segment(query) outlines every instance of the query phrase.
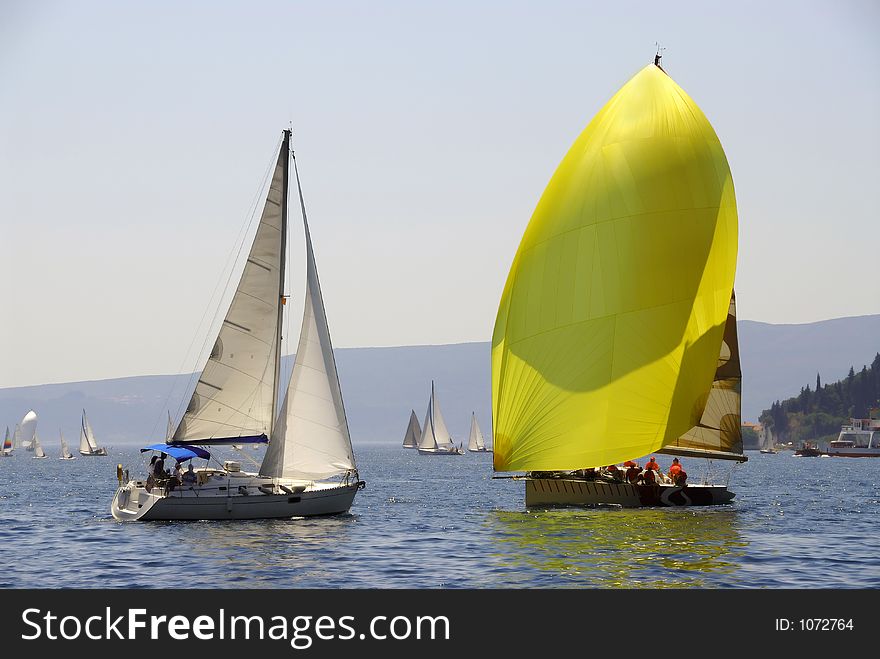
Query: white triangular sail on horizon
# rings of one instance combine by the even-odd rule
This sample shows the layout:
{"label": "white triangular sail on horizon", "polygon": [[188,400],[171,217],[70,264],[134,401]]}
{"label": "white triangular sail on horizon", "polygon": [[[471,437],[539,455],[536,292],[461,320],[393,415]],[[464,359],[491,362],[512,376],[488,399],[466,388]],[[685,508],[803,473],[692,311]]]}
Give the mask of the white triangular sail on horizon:
{"label": "white triangular sail on horizon", "polygon": [[421,435],[421,428],[418,419],[414,410],[412,410],[403,443],[403,447],[408,448],[418,448]]}
{"label": "white triangular sail on horizon", "polygon": [[433,432],[432,411],[432,399],[429,399],[428,407],[426,413],[418,446],[419,450],[434,450],[438,447]]}
{"label": "white triangular sail on horizon", "polygon": [[63,435],[63,432],[60,431],[61,453],[61,459],[71,459],[74,457],[70,452],[68,444]]}
{"label": "white triangular sail on horizon", "polygon": [[16,424],[13,435],[12,442],[12,449],[21,448],[21,428],[20,424]]}
{"label": "white triangular sail on horizon", "polygon": [[80,443],[79,450],[80,454],[88,456],[106,456],[107,452],[105,448],[99,446],[95,437],[94,432],[88,420],[85,410],[83,408],[80,433]]}
{"label": "white triangular sail on horizon", "polygon": [[432,388],[425,420],[420,439],[418,448],[423,450],[440,449],[448,449],[454,447],[454,445],[442,415],[436,395],[433,380],[432,383]]}
{"label": "white triangular sail on horizon", "polygon": [[45,458],[46,455],[39,441],[39,440],[37,435],[35,431],[33,440],[34,450],[34,458]]}
{"label": "white triangular sail on horizon", "polygon": [[306,248],[306,289],[301,330],[293,369],[290,380],[270,443],[260,469],[260,476],[276,478],[316,480],[345,474],[356,470],[350,437],[314,255],[313,248],[297,173],[297,180],[303,216]]}
{"label": "white triangular sail on horizon", "polygon": [[485,450],[485,444],[483,435],[479,427],[474,413],[472,411],[472,419],[468,444],[468,451],[480,451]]}
{"label": "white triangular sail on horizon", "polygon": [[284,171],[289,146],[285,140],[280,150],[260,220],[237,287],[210,353],[200,373],[186,410],[173,435],[174,442],[185,442],[267,436],[272,432],[278,369],[277,364],[281,310],[281,284],[283,277],[284,245],[282,206],[285,202]]}

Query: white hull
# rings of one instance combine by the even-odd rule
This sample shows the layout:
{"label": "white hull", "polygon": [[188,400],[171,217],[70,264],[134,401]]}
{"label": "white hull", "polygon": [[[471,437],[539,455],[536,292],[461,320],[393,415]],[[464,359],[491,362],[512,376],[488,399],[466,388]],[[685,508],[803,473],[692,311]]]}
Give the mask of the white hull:
{"label": "white hull", "polygon": [[482,448],[474,449],[470,449],[469,447],[468,451],[471,452],[479,452],[490,453],[493,451],[490,449]]}
{"label": "white hull", "polygon": [[668,485],[634,485],[627,483],[613,483],[563,478],[526,478],[525,501],[527,506],[573,505],[577,506],[594,505],[616,505],[624,507],[714,505],[730,503],[735,495],[724,486],[716,485],[690,485],[683,487]]}
{"label": "white hull", "polygon": [[93,451],[86,451],[80,450],[79,453],[84,456],[107,456],[107,450],[103,447]]}
{"label": "white hull", "polygon": [[111,504],[111,513],[118,521],[153,520],[210,520],[287,518],[339,514],[348,511],[358,490],[363,487],[363,483],[344,484],[334,483],[285,484],[252,475],[243,475],[229,478],[215,479],[203,486],[193,485],[178,488],[166,495],[161,488],[153,488],[151,492],[146,492],[143,481],[132,481],[118,489]]}
{"label": "white hull", "polygon": [[826,450],[826,454],[833,457],[880,457],[880,447],[832,447]]}
{"label": "white hull", "polygon": [[462,455],[465,453],[458,449],[452,449],[448,450],[440,449],[423,449],[419,448],[418,451],[420,455],[434,455],[441,456]]}

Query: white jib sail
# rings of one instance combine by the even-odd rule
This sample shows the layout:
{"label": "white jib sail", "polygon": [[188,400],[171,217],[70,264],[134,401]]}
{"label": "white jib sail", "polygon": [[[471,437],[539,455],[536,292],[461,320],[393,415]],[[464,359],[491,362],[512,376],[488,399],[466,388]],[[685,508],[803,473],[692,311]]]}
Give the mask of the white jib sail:
{"label": "white jib sail", "polygon": [[21,448],[21,431],[20,424],[16,424],[13,435],[12,447],[13,449],[17,448]]}
{"label": "white jib sail", "polygon": [[286,141],[281,148],[259,224],[238,285],[211,352],[202,370],[185,413],[173,435],[175,441],[268,435],[272,432],[276,369],[276,355],[278,320],[281,308],[282,214],[284,200],[283,173],[288,151]]}
{"label": "white jib sail", "polygon": [[308,225],[304,218],[307,263],[306,286],[302,325],[292,375],[270,443],[260,469],[260,476],[314,480],[343,474],[356,469],[347,421],[342,398]]}
{"label": "white jib sail", "polygon": [[472,413],[472,421],[471,425],[468,445],[468,449],[473,451],[485,449],[484,439],[481,431],[480,430],[474,413]]}
{"label": "white jib sail", "polygon": [[21,447],[30,447],[36,434],[37,419],[37,415],[33,410],[29,410],[20,423],[20,433],[19,437],[21,442]]}
{"label": "white jib sail", "polygon": [[407,448],[417,448],[421,434],[421,429],[416,415],[414,410],[412,410],[405,437],[402,445]]}

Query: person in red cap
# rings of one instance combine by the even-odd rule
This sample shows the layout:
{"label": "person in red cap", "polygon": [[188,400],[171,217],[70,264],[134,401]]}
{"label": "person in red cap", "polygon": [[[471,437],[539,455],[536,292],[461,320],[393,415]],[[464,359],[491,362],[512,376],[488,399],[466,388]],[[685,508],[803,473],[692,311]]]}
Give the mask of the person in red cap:
{"label": "person in red cap", "polygon": [[660,470],[659,464],[656,461],[655,457],[651,456],[650,460],[648,462],[645,467],[646,470],[653,470],[659,472]]}

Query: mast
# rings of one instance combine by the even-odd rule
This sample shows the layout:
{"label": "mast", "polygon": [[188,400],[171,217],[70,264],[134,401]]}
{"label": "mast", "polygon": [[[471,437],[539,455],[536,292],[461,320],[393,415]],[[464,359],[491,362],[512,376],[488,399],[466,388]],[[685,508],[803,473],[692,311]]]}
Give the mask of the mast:
{"label": "mast", "polygon": [[271,422],[273,428],[277,417],[278,394],[280,375],[283,321],[283,310],[285,302],[284,290],[286,267],[285,269],[288,216],[288,202],[290,147],[291,129],[283,130],[282,152],[287,155],[283,162],[283,175],[281,213],[281,252],[279,274],[279,288],[280,302],[278,306],[278,312],[275,353],[275,375],[272,393],[272,403]]}

